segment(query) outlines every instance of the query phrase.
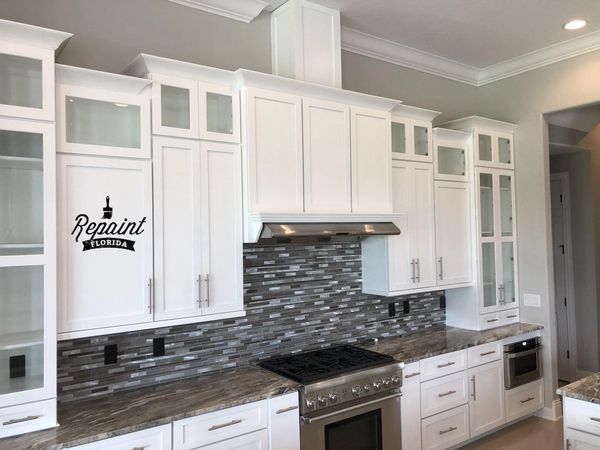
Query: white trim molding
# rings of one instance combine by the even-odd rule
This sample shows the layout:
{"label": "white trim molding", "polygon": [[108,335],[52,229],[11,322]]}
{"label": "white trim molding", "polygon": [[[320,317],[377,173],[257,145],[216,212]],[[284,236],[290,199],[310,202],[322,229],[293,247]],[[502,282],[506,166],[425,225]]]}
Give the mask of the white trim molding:
{"label": "white trim molding", "polygon": [[381,38],[346,27],[342,27],[341,37],[343,50],[388,62],[394,64],[478,87],[574,57],[600,49],[600,31],[592,32],[569,40],[536,50],[502,62],[482,68],[465,64]]}
{"label": "white trim molding", "polygon": [[206,12],[223,16],[232,19],[248,23],[258,16],[260,13],[269,3],[263,0],[170,0],[168,1],[201,10]]}
{"label": "white trim molding", "polygon": [[552,404],[553,405],[549,407],[547,406],[536,412],[534,416],[547,420],[556,421],[562,418],[562,403],[561,398],[554,398]]}

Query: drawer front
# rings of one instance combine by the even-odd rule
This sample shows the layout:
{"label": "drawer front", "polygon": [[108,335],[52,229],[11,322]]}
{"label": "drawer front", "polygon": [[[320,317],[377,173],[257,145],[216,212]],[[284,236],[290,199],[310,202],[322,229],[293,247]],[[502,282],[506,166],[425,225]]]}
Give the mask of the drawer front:
{"label": "drawer front", "polygon": [[543,386],[543,378],[513,389],[505,391],[506,415],[507,422],[514,420],[532,413],[542,408],[544,403]]}
{"label": "drawer front", "polygon": [[514,309],[506,310],[501,312],[501,321],[503,325],[505,325],[519,322],[519,309],[517,308],[518,309]]}
{"label": "drawer front", "polygon": [[490,362],[502,359],[503,354],[503,350],[501,341],[496,341],[494,342],[485,344],[469,348],[468,351],[468,364],[469,368]]}
{"label": "drawer front", "polygon": [[592,435],[582,432],[568,428],[565,428],[565,436],[564,448],[570,450],[600,450],[600,436]]}
{"label": "drawer front", "polygon": [[568,398],[564,398],[564,421],[567,428],[578,430],[600,436],[600,405],[566,397]]}
{"label": "drawer front", "polygon": [[268,443],[267,430],[260,430],[244,435],[233,438],[204,447],[200,450],[281,450],[288,450],[284,447],[269,447]]}
{"label": "drawer front", "polygon": [[496,312],[498,313],[493,313],[481,315],[479,320],[480,322],[480,329],[483,330],[498,327],[502,325],[500,312]]}
{"label": "drawer front", "polygon": [[0,438],[4,437],[11,436],[54,427],[57,426],[56,411],[56,404],[55,400],[47,400],[38,402],[8,407],[0,409]]}
{"label": "drawer front", "polygon": [[467,405],[464,405],[423,420],[421,423],[422,445],[422,450],[432,450],[445,449],[465,441],[469,439],[469,411]]}
{"label": "drawer front", "polygon": [[468,402],[468,374],[464,371],[456,374],[448,375],[444,377],[428,381],[421,384],[421,414],[423,418],[431,416],[438,413],[464,404]]}
{"label": "drawer front", "polygon": [[467,354],[465,350],[454,352],[426,359],[420,361],[420,367],[421,381],[425,381],[429,380],[467,369]]}
{"label": "drawer front", "polygon": [[173,444],[174,450],[185,450],[192,449],[261,429],[267,429],[267,400],[209,413],[199,416],[173,422]]}
{"label": "drawer front", "polygon": [[171,439],[171,424],[161,426],[139,431],[116,437],[107,439],[76,447],[73,450],[167,450],[171,450],[172,446]]}
{"label": "drawer front", "polygon": [[405,365],[402,376],[403,376],[403,381],[402,385],[405,386],[415,384],[419,384],[421,379],[420,374],[420,362],[410,363]]}
{"label": "drawer front", "polygon": [[269,448],[273,450],[281,449],[282,450],[300,450],[300,430],[299,407],[299,401],[298,392],[294,392],[288,394],[272,398],[268,400],[269,410]]}

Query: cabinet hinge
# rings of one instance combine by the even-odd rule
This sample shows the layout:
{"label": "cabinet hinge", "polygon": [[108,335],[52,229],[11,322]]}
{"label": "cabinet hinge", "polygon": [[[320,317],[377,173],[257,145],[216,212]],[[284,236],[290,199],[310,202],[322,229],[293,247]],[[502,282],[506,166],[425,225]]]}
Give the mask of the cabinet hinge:
{"label": "cabinet hinge", "polygon": [[564,301],[564,306],[567,307],[567,299],[565,296]]}
{"label": "cabinet hinge", "polygon": [[568,349],[567,352],[567,359],[570,359],[570,353]]}

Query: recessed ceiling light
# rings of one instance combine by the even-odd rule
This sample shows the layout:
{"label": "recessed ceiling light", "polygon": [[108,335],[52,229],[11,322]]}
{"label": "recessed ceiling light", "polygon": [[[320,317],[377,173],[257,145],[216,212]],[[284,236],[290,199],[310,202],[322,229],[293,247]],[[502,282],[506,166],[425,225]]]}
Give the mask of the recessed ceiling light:
{"label": "recessed ceiling light", "polygon": [[576,30],[584,27],[588,24],[585,20],[581,19],[576,19],[570,21],[563,26],[564,29],[569,30]]}

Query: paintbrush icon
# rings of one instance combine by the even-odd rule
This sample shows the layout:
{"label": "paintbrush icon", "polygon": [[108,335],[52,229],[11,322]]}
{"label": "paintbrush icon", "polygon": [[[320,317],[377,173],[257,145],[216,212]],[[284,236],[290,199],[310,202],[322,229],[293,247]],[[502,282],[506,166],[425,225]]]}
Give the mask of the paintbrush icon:
{"label": "paintbrush icon", "polygon": [[108,196],[106,196],[106,207],[103,208],[103,214],[102,219],[111,219],[112,217],[113,212],[113,208],[109,206],[110,201],[110,197]]}

